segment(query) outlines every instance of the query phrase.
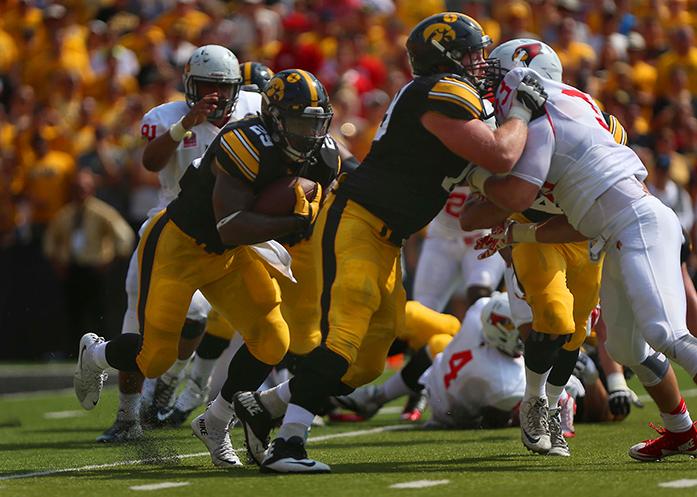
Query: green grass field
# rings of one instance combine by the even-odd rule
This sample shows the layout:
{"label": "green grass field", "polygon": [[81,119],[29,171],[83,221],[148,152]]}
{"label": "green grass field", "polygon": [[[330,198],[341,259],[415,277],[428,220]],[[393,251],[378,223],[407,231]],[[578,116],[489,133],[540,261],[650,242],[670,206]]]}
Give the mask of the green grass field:
{"label": "green grass field", "polygon": [[[152,432],[142,444],[130,446],[109,446],[96,444],[93,439],[113,421],[117,392],[109,387],[95,411],[83,413],[71,393],[0,398],[0,496],[41,497],[115,496],[138,495],[137,486],[171,483],[182,486],[151,490],[153,495],[238,496],[279,497],[293,496],[312,497],[418,495],[461,496],[634,496],[697,495],[697,488],[665,488],[660,483],[697,478],[697,462],[684,456],[657,463],[640,463],[630,460],[625,451],[632,444],[654,434],[647,426],[648,421],[661,422],[655,406],[648,401],[645,409],[636,409],[624,423],[599,425],[577,425],[577,437],[570,442],[573,457],[564,459],[531,455],[521,447],[518,429],[467,431],[431,431],[400,425],[394,408],[365,423],[335,425],[311,430],[310,454],[332,465],[333,474],[309,476],[272,476],[260,474],[254,465],[229,471],[213,468],[201,442],[192,437],[189,428]],[[426,488],[395,488],[391,485],[421,480],[441,481],[439,485]],[[238,427],[231,432],[236,446],[242,446],[242,433]],[[697,415],[697,399],[687,397],[688,404]],[[684,377],[680,378],[686,390],[695,387]],[[18,478],[22,474],[41,473],[45,474]]]}

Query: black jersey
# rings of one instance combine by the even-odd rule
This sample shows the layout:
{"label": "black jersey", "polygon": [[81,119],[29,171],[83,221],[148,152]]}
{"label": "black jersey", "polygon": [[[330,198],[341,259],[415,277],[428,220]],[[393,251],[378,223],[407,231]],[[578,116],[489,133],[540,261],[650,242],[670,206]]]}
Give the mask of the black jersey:
{"label": "black jersey", "polygon": [[177,198],[170,203],[167,209],[172,221],[185,233],[193,238],[209,252],[221,253],[230,247],[223,244],[217,230],[212,200],[215,177],[212,168],[218,168],[217,174],[229,174],[250,185],[256,195],[266,186],[281,177],[292,175],[302,176],[314,180],[326,188],[340,172],[341,162],[336,142],[328,136],[316,157],[308,161],[300,167],[290,162],[279,148],[274,145],[260,117],[254,116],[226,125],[215,138],[200,161],[191,164],[179,182],[181,190]]}
{"label": "black jersey", "polygon": [[342,182],[339,191],[358,203],[383,220],[393,232],[404,238],[419,230],[431,221],[444,205],[450,192],[463,178],[465,168],[469,163],[446,148],[441,141],[423,127],[419,118],[426,112],[435,111],[452,118],[466,120],[483,118],[483,105],[478,93],[466,79],[452,74],[439,74],[425,77],[418,77],[404,86],[392,101],[376,134],[369,153],[361,165]]}

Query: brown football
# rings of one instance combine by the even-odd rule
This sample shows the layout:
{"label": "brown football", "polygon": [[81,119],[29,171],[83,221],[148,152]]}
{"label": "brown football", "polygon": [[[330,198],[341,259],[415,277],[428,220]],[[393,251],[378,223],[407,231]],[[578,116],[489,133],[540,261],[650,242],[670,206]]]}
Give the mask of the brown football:
{"label": "brown football", "polygon": [[296,182],[300,182],[308,201],[312,201],[315,197],[317,193],[317,183],[309,179],[295,176],[285,176],[267,185],[258,195],[254,202],[252,210],[255,212],[271,216],[284,216],[293,214],[295,208],[296,198],[294,189]]}

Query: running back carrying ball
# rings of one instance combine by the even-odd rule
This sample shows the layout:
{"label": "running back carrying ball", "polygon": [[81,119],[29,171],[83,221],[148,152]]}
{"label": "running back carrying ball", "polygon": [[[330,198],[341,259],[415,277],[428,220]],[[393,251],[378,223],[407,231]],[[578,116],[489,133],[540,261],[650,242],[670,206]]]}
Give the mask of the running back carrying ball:
{"label": "running back carrying ball", "polygon": [[286,176],[275,181],[264,188],[259,194],[254,202],[252,210],[255,212],[271,216],[283,216],[292,215],[294,212],[296,201],[295,187],[296,183],[300,184],[308,201],[312,202],[317,194],[318,190],[318,186],[316,182],[306,178],[295,176]]}

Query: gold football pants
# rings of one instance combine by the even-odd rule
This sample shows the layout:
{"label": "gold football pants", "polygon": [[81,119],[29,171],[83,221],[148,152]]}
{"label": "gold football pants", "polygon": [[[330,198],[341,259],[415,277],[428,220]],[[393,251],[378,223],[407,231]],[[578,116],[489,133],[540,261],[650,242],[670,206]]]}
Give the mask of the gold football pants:
{"label": "gold football pants", "polygon": [[358,204],[341,195],[332,194],[319,216],[311,241],[315,250],[322,253],[322,264],[320,278],[320,328],[325,346],[348,361],[350,367],[342,379],[343,383],[355,388],[371,382],[381,374],[384,368],[386,356],[398,330],[403,330],[406,297],[402,282],[400,254],[400,247],[388,240],[390,233],[382,221]]}
{"label": "gold football pants", "polygon": [[209,253],[183,232],[169,218],[164,210],[150,221],[138,246],[140,277],[139,283],[138,314],[143,340],[142,348],[136,359],[139,368],[146,377],[157,377],[166,371],[176,360],[180,334],[191,298],[196,289],[200,289],[208,301],[243,337],[251,353],[263,363],[277,364],[287,352],[290,334],[280,312],[280,292],[277,284],[261,261],[247,247],[238,247],[219,254]]}
{"label": "gold football pants", "polygon": [[589,315],[598,302],[601,276],[602,261],[595,262],[590,260],[588,252],[588,242],[582,242],[558,244],[522,243],[514,245],[512,250],[515,273],[525,295],[526,300],[532,309],[533,320],[532,327],[536,332],[558,335],[573,335],[563,348],[574,351],[581,346],[585,339]]}
{"label": "gold football pants", "polygon": [[418,350],[430,343],[432,337],[439,335],[454,336],[459,331],[461,324],[459,320],[453,315],[438,312],[425,306],[419,302],[414,300],[406,302],[406,313],[405,328],[398,331],[398,337],[406,342],[412,350]]}

